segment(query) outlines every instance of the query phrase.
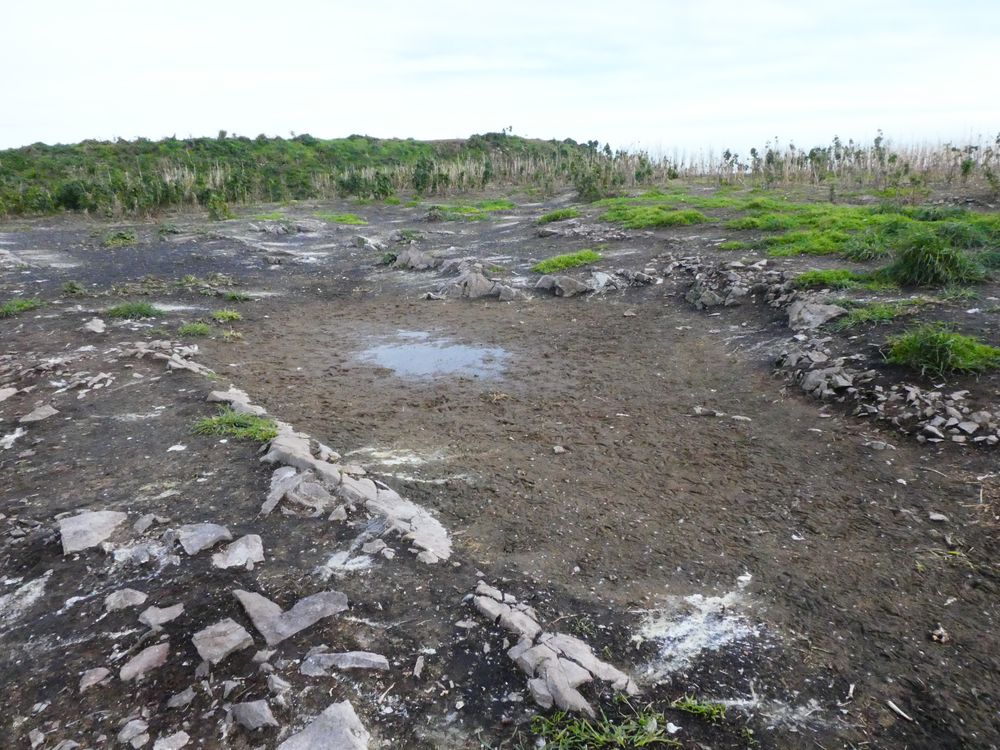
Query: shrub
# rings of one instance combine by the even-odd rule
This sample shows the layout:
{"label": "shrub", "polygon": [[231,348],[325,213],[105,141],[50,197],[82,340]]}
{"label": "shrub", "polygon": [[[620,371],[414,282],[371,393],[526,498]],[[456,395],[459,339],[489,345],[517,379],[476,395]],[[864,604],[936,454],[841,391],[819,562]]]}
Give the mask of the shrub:
{"label": "shrub", "polygon": [[207,199],[206,206],[210,219],[214,221],[220,221],[234,218],[235,216],[228,204],[223,197],[215,193],[211,193]]}
{"label": "shrub", "polygon": [[914,231],[902,239],[896,253],[894,262],[884,271],[889,278],[902,286],[941,286],[968,283],[981,281],[984,277],[983,269],[971,258],[961,250],[948,245],[942,238],[928,231]]}
{"label": "shrub", "polygon": [[112,307],[106,313],[108,317],[123,319],[133,319],[154,318],[162,315],[163,311],[146,302],[128,302]]}
{"label": "shrub", "polygon": [[40,299],[32,298],[15,298],[7,301],[0,306],[0,318],[6,318],[41,307],[44,303]]}
{"label": "shrub", "polygon": [[601,254],[593,250],[587,249],[578,252],[559,255],[549,258],[538,263],[532,268],[534,272],[546,274],[596,262],[602,259]]}
{"label": "shrub", "polygon": [[553,222],[561,221],[574,218],[581,216],[580,211],[574,208],[563,208],[545,214],[538,219],[537,224],[541,225]]}
{"label": "shrub", "polygon": [[62,284],[61,293],[65,296],[82,296],[86,294],[86,289],[80,282],[74,281],[67,281]]}
{"label": "shrub", "polygon": [[263,417],[236,412],[229,407],[222,407],[216,416],[199,420],[192,429],[195,434],[221,436],[264,443],[277,436],[277,427],[273,420]]}
{"label": "shrub", "polygon": [[918,371],[923,375],[929,374],[938,378],[953,374],[974,373],[1000,367],[1000,348],[987,345],[971,337],[956,333],[938,324],[928,324],[889,339],[890,350],[886,358],[889,363],[905,366]]}

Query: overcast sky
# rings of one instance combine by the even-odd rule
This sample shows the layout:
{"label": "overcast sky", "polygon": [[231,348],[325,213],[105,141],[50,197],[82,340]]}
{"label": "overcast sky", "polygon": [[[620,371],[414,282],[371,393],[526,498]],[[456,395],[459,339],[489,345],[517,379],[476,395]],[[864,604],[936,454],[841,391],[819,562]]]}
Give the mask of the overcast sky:
{"label": "overcast sky", "polygon": [[221,129],[242,135],[308,133],[321,138],[359,133],[385,137],[448,138],[513,127],[515,133],[529,137],[595,139],[620,147],[639,146],[665,153],[732,146],[742,151],[775,136],[802,146],[828,142],[835,135],[869,142],[879,127],[895,142],[991,139],[1000,131],[1000,1],[994,0],[902,0],[815,2],[804,0],[555,2],[379,1],[189,2],[13,0],[2,9],[0,147],[114,138],[214,135]]}

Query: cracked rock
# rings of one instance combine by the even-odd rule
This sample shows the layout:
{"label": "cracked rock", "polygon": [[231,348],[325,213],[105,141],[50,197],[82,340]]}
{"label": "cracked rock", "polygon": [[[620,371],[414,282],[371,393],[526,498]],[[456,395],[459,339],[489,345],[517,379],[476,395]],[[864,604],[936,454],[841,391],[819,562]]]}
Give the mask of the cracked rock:
{"label": "cracked rock", "polygon": [[59,413],[57,410],[50,405],[46,404],[35,409],[31,412],[19,419],[19,423],[23,424],[27,424],[41,421]]}
{"label": "cracked rock", "polygon": [[153,750],[180,750],[187,745],[190,740],[189,734],[182,730],[168,736],[157,739],[154,743]]}
{"label": "cracked rock", "polygon": [[136,606],[143,604],[148,598],[145,593],[129,588],[125,588],[107,595],[104,600],[105,610],[109,612],[129,607]]}
{"label": "cracked rock", "polygon": [[234,652],[253,646],[253,639],[246,629],[230,618],[225,619],[198,632],[192,637],[192,641],[201,658],[215,665]]}
{"label": "cracked rock", "polygon": [[300,668],[301,673],[310,676],[326,676],[331,668],[343,670],[358,669],[381,670],[390,670],[390,665],[384,656],[370,652],[354,651],[355,652],[331,653],[317,653],[307,656]]}
{"label": "cracked rock", "polygon": [[99,685],[107,680],[111,673],[109,669],[102,667],[91,669],[83,673],[79,685],[79,692],[82,693],[91,687]]}
{"label": "cracked rock", "polygon": [[155,606],[150,606],[139,615],[139,621],[155,630],[159,630],[162,625],[175,619],[183,613],[184,609],[183,603],[164,608],[160,608]]}

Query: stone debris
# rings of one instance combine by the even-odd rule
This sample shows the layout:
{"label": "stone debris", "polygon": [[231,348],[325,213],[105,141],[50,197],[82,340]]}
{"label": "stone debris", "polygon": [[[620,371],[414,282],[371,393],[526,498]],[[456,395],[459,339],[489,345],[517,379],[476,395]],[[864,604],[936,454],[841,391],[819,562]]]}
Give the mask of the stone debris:
{"label": "stone debris", "polygon": [[153,750],[180,750],[186,746],[190,740],[190,736],[182,730],[168,736],[157,739],[153,745]]}
{"label": "stone debris", "polygon": [[264,562],[264,552],[261,537],[255,534],[248,534],[238,539],[220,551],[212,555],[212,563],[214,567],[224,569],[235,567],[241,567],[247,570],[253,570],[255,564]]}
{"label": "stone debris", "polygon": [[117,735],[118,742],[122,744],[128,744],[135,748],[140,748],[147,744],[150,738],[147,732],[148,728],[147,722],[141,719],[134,719],[127,722]]}
{"label": "stone debris", "polygon": [[27,433],[25,429],[21,427],[17,427],[13,432],[0,437],[0,449],[5,450],[11,449],[16,441]]}
{"label": "stone debris", "polygon": [[310,676],[327,676],[330,669],[349,670],[354,669],[377,670],[385,671],[391,669],[388,661],[384,656],[370,652],[358,651],[353,652],[331,653],[313,653],[304,659],[300,668],[300,673]]}
{"label": "stone debris", "polygon": [[232,541],[232,533],[224,526],[212,523],[185,524],[177,529],[177,540],[188,555],[194,555],[203,550],[210,548],[221,541]]}
{"label": "stone debris", "polygon": [[160,630],[162,625],[175,619],[183,613],[184,609],[183,603],[164,608],[160,608],[155,606],[150,606],[139,615],[139,621],[144,624],[155,630]]}
{"label": "stone debris", "polygon": [[195,698],[195,690],[190,686],[182,691],[171,696],[168,700],[166,706],[171,709],[183,708],[189,705]]}
{"label": "stone debris", "polygon": [[597,679],[610,683],[613,689],[633,695],[638,693],[638,688],[630,676],[596,657],[590,647],[578,638],[560,633],[544,632],[533,609],[517,602],[516,598],[480,581],[473,596],[473,604],[482,613],[519,638],[518,643],[508,650],[507,654],[529,678],[528,688],[536,702],[545,709],[555,706],[562,710],[583,713],[593,718],[596,713],[576,687]]}
{"label": "stone debris", "polygon": [[627,231],[596,224],[587,224],[575,219],[542,225],[535,231],[540,238],[557,237],[564,237],[584,239],[600,243],[632,239],[636,235]]}
{"label": "stone debris", "polygon": [[148,356],[152,359],[165,361],[168,370],[186,370],[202,376],[214,376],[214,371],[194,361],[193,357],[197,355],[199,350],[197,345],[183,345],[167,340],[136,341],[123,353],[141,359]]}
{"label": "stone debris", "polygon": [[125,608],[136,606],[143,604],[148,598],[145,593],[129,588],[125,588],[107,595],[104,600],[105,611],[110,612]]}
{"label": "stone debris", "polygon": [[244,391],[231,385],[227,391],[213,391],[208,394],[207,401],[213,403],[223,403],[228,405],[232,410],[242,414],[247,414],[255,416],[263,416],[267,414],[264,408],[250,403],[248,394]]}
{"label": "stone debris", "polygon": [[422,271],[433,269],[439,267],[442,263],[441,259],[412,247],[409,247],[398,253],[395,260],[392,264],[393,268],[409,270]]}
{"label": "stone debris", "polygon": [[593,288],[589,285],[572,277],[563,275],[543,275],[536,283],[534,288],[540,290],[552,290],[557,297],[571,297],[593,291]]}
{"label": "stone debris", "polygon": [[47,403],[38,407],[18,420],[20,424],[28,424],[38,422],[46,419],[59,413],[60,412]]}
{"label": "stone debris", "polygon": [[5,387],[0,389],[0,403],[4,402],[17,393],[19,389],[12,387]]}
{"label": "stone debris", "polygon": [[795,330],[810,330],[815,329],[828,322],[848,313],[846,309],[838,305],[824,304],[807,300],[798,300],[791,303],[788,308],[788,315],[789,327]]}
{"label": "stone debris", "polygon": [[265,639],[268,646],[272,647],[323,619],[341,612],[347,609],[347,596],[341,592],[325,591],[301,599],[289,610],[283,612],[277,604],[257,593],[240,590],[234,590],[234,595],[241,603],[256,628]]}
{"label": "stone debris", "polygon": [[91,687],[99,685],[106,681],[112,673],[109,669],[103,667],[99,667],[85,671],[80,680],[78,692],[82,693]]}
{"label": "stone debris", "polygon": [[275,727],[279,726],[272,713],[266,700],[255,701],[233,704],[231,708],[232,715],[237,724],[251,731],[266,727]]}
{"label": "stone debris", "polygon": [[371,736],[365,729],[349,701],[332,704],[326,709],[302,731],[288,738],[278,746],[278,750],[367,750]]}
{"label": "stone debris", "polygon": [[207,627],[196,633],[192,638],[192,642],[201,658],[212,664],[217,664],[234,652],[253,646],[253,638],[245,628],[230,618],[226,619]]}
{"label": "stone debris", "polygon": [[83,325],[82,329],[86,331],[99,334],[105,332],[106,328],[105,322],[101,318],[95,317],[88,321]]}
{"label": "stone debris", "polygon": [[64,555],[72,553],[96,546],[108,538],[127,518],[127,514],[115,511],[87,511],[58,521]]}
{"label": "stone debris", "polygon": [[163,665],[169,654],[169,640],[146,648],[126,663],[119,672],[119,676],[122,681],[129,681],[142,678],[146,673]]}

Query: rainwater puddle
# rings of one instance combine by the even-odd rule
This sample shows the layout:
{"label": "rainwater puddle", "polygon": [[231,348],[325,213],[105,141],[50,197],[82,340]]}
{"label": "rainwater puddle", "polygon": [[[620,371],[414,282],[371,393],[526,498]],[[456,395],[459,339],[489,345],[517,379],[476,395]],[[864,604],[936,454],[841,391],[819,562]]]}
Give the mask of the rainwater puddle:
{"label": "rainwater puddle", "polygon": [[498,347],[459,344],[446,337],[433,337],[429,332],[400,330],[388,341],[371,347],[361,352],[357,357],[362,361],[392,370],[397,376],[422,379],[445,375],[486,378],[498,378],[502,376],[508,352]]}

